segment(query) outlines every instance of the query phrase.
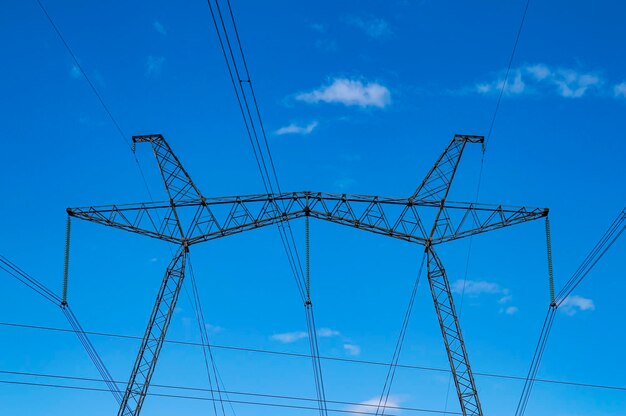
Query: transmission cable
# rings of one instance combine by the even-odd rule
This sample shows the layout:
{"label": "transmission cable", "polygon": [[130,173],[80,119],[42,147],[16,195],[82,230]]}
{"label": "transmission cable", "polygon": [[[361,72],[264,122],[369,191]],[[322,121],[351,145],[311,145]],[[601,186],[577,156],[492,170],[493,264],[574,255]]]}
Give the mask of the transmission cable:
{"label": "transmission cable", "polygon": [[118,403],[121,403],[121,394],[116,385],[112,382],[112,378],[110,373],[80,324],[77,318],[71,309],[69,304],[36,279],[24,271],[18,266],[4,256],[0,254],[0,268],[37,293],[61,309],[68,322],[72,328],[71,332],[75,333],[86,352],[109,389]]}
{"label": "transmission cable", "polygon": [[[210,13],[235,94],[244,122],[249,141],[253,149],[253,153],[267,194],[274,195],[275,191],[282,194],[280,185],[254,90],[230,1],[226,0],[227,10],[223,13],[218,0],[214,0],[214,6],[211,0],[207,0]],[[320,400],[320,416],[326,416],[323,379],[320,362],[315,357],[319,356],[317,334],[312,304],[303,286],[305,278],[293,232],[289,222],[277,222],[282,245],[285,251],[298,290],[304,305],[312,359],[315,385],[317,394]],[[231,41],[229,34],[228,25],[224,19],[225,12],[229,15],[235,39]],[[274,209],[279,210],[278,204],[274,199],[273,203]],[[285,202],[281,199],[282,211],[285,212]],[[239,58],[242,64],[241,69],[238,63]],[[245,92],[250,92],[250,100]],[[259,127],[257,128],[255,121],[257,119]],[[233,43],[237,52],[233,51]]]}
{"label": "transmission cable", "polygon": [[134,148],[122,129],[120,125],[107,105],[96,87],[84,70],[75,54],[49,13],[40,0],[36,0],[39,6],[58,37],[63,44],[66,50],[70,56],[74,64],[88,84],[93,93],[109,118],[114,125],[121,138],[132,153],[136,165],[138,169],[145,188],[151,200],[153,199],[144,172],[134,151]]}
{"label": "transmission cable", "polygon": [[[264,349],[228,345],[212,344],[212,348],[225,350],[299,358],[310,359],[312,355],[308,354]],[[621,391],[626,391],[626,386],[616,386],[548,379],[537,378],[533,381],[541,383],[599,389],[607,389]],[[55,332],[66,333],[74,333],[72,329],[36,325],[32,325],[4,322],[0,322],[0,326],[15,328]],[[320,359],[330,361],[366,365],[389,367],[391,363],[378,361],[354,359],[332,356],[320,356]],[[92,331],[83,331],[88,335],[137,341],[142,341],[142,337],[115,333]],[[408,369],[444,373],[450,373],[451,369],[434,367],[405,364],[398,363],[396,367]],[[524,381],[527,377],[486,372],[472,372],[477,376],[495,378],[506,380]],[[169,340],[167,339],[163,342],[179,345],[198,347],[205,347],[202,343],[178,340]]]}
{"label": "transmission cable", "polygon": [[516,416],[523,416],[527,408],[534,383],[538,371],[557,310],[568,298],[573,291],[582,281],[626,229],[626,207],[624,207],[572,276],[565,284],[562,290],[552,300],[541,332],[516,410]]}
{"label": "transmission cable", "polygon": [[381,395],[380,395],[376,411],[376,416],[385,414],[392,385],[395,375],[409,322],[417,292],[426,257],[426,252],[424,252],[416,279],[410,297],[398,337],[396,343],[394,351],[388,370]]}
{"label": "transmission cable", "polygon": [[[484,160],[487,145],[492,134],[501,103],[517,48],[530,4],[530,0],[527,0],[523,11],[522,16],[515,39],[504,77],[489,126],[488,131],[483,143],[479,172],[475,197],[475,203],[478,203],[484,168]],[[459,313],[459,318],[463,309],[463,303],[470,261],[473,242],[473,234],[469,238],[463,284],[460,298]],[[445,408],[447,410],[452,378],[452,373],[450,375],[446,392]]]}
{"label": "transmission cable", "polygon": [[[108,391],[96,387],[74,386],[46,383],[25,382],[5,380],[0,380],[1,384],[30,386],[85,391]],[[259,406],[305,410],[317,410],[319,408],[300,405],[286,404],[266,402],[259,402],[244,400],[236,400],[228,399],[232,403]],[[195,400],[210,401],[215,400],[210,397],[194,396],[149,392],[145,395],[156,397]],[[437,414],[444,414],[461,415],[457,412],[448,412],[437,410],[402,407],[397,407],[398,410],[405,410],[422,413]],[[347,409],[329,409],[329,412],[368,415],[374,415],[374,413],[363,411]],[[370,407],[374,405],[369,404],[335,401],[332,403],[343,404],[349,404],[353,406]],[[260,395],[262,396],[275,397],[298,400],[302,400],[304,398],[299,398],[284,396]],[[306,398],[303,400],[312,400]],[[246,395],[249,393],[241,393]]]}

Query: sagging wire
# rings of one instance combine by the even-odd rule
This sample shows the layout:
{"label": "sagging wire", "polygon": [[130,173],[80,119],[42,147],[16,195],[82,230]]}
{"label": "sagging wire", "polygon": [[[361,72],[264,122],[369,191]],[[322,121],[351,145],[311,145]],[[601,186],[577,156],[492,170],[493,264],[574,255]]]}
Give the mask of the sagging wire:
{"label": "sagging wire", "polygon": [[80,324],[76,316],[71,309],[67,301],[67,283],[69,263],[69,227],[67,227],[66,236],[66,264],[64,268],[64,298],[60,297],[36,279],[27,273],[14,263],[4,256],[0,254],[0,268],[51,303],[60,308],[84,349],[105,383],[117,402],[121,403],[121,393],[114,382],[110,373]]}
{"label": "sagging wire", "polygon": [[381,395],[380,395],[375,414],[377,416],[386,414],[385,413],[392,385],[398,365],[399,360],[411,315],[419,284],[423,270],[426,257],[426,252],[424,252],[417,276],[413,288],[405,314],[399,335],[397,340],[392,359],[389,365],[387,374]]}
{"label": "sagging wire", "polygon": [[539,338],[517,407],[515,416],[523,416],[527,408],[532,390],[541,362],[555,317],[557,309],[566,302],[573,291],[582,281],[624,231],[626,228],[626,207],[624,207],[572,276],[565,284],[555,297],[554,295],[553,284],[551,247],[549,222],[546,216],[546,234],[548,250],[548,268],[550,275],[550,283],[551,301]]}

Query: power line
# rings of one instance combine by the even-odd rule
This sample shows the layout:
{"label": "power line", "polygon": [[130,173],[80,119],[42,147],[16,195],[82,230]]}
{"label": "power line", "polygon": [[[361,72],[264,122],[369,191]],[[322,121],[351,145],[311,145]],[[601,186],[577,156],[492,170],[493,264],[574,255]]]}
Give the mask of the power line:
{"label": "power line", "polygon": [[[219,0],[207,0],[208,6],[235,93],[240,111],[243,117],[249,141],[253,149],[253,153],[267,194],[274,194],[276,189],[278,193],[282,193],[256,96],[250,75],[240,36],[237,27],[230,1],[226,0],[227,8],[227,13],[230,17],[231,31],[235,36],[235,40],[231,42],[228,29],[221,9]],[[323,378],[312,303],[304,291],[305,276],[292,229],[289,223],[277,223],[282,244],[288,259],[289,264],[300,295],[304,304],[313,368],[315,387],[318,398],[320,415],[324,416],[328,413],[325,408],[325,395]],[[281,200],[283,211],[285,210],[285,202]],[[274,201],[274,208],[278,210],[278,204]],[[233,43],[237,52],[233,51]],[[266,154],[269,162],[264,159]]]}
{"label": "power line", "polygon": [[507,68],[500,92],[498,98],[491,121],[487,135],[485,141],[485,147],[488,141],[491,136],[495,122],[499,109],[501,103],[502,97],[506,87],[510,71],[514,57],[516,52],[520,37],[525,21],[530,2],[530,0],[527,0],[519,27],[516,36],[513,48],[509,59]]}
{"label": "power line", "polygon": [[39,6],[58,37],[63,44],[75,65],[88,84],[91,90],[115,127],[121,138],[131,151],[133,154],[133,158],[139,171],[142,181],[151,200],[153,199],[152,194],[149,188],[144,172],[140,165],[131,143],[124,132],[98,90],[80,64],[75,54],[49,13],[40,0],[36,0]]}
{"label": "power line", "polygon": [[[244,352],[294,357],[299,358],[312,358],[309,354],[233,346],[225,345],[211,344],[211,348]],[[558,380],[537,378],[533,381],[542,383],[601,389],[606,389],[622,391],[626,391],[626,386],[615,386],[598,384],[574,382]],[[383,366],[388,367],[392,363],[369,360],[363,360],[329,356],[320,356],[319,358],[327,361],[342,362],[367,365]],[[67,333],[73,333],[74,331],[70,329],[4,322],[0,322],[0,326]],[[112,333],[92,331],[84,331],[85,334],[105,337],[141,341],[143,337]],[[524,381],[527,377],[486,372],[474,372],[474,375],[494,378]],[[433,367],[404,364],[397,364],[397,367],[401,368],[445,373],[449,373],[450,369]],[[204,347],[203,343],[167,339],[163,342],[179,345],[183,345],[199,347]]]}
{"label": "power line", "polygon": [[[64,389],[83,391],[88,391],[103,392],[108,390],[94,387],[73,386],[57,384],[28,382],[4,380],[0,380],[1,384],[18,385]],[[287,408],[305,410],[320,410],[316,407],[280,403],[260,402],[241,400],[225,399],[223,400],[230,403],[281,408]],[[195,400],[212,401],[218,400],[211,397],[192,396],[173,394],[148,392],[147,395],[158,397]],[[317,399],[295,397],[291,396],[269,395],[264,394],[237,392],[230,392],[228,393],[260,397],[285,399],[307,401],[317,401]],[[447,412],[439,410],[404,407],[392,407],[397,410],[411,411],[421,413],[461,415],[457,412]],[[344,409],[328,409],[329,412],[370,415],[375,413],[356,410]],[[343,401],[329,401],[329,403],[351,405],[351,406],[374,407],[376,405]],[[152,386],[166,388],[200,391],[209,391],[208,389],[190,388],[184,387],[157,385]],[[74,379],[80,379],[98,382],[102,380],[94,379],[90,379],[52,375],[38,375],[41,377],[48,377]],[[27,375],[29,373],[20,373],[0,371],[0,373],[11,373],[23,375]]]}

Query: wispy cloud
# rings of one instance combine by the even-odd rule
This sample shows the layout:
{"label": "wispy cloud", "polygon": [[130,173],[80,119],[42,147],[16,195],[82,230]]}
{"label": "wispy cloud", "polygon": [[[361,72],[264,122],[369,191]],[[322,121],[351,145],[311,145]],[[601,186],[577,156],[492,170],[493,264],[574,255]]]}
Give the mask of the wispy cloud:
{"label": "wispy cloud", "polygon": [[153,27],[155,31],[156,31],[162,35],[167,35],[167,31],[163,24],[156,20],[154,20],[153,23]]}
{"label": "wispy cloud", "polygon": [[347,106],[370,107],[384,108],[391,103],[391,93],[387,87],[376,82],[364,82],[360,80],[343,78],[334,78],[331,83],[309,92],[299,93],[295,98],[300,101],[311,103],[335,103],[342,104]]}
{"label": "wispy cloud", "polygon": [[308,26],[314,31],[320,33],[326,33],[327,29],[325,25],[321,23],[314,23]]}
{"label": "wispy cloud", "polygon": [[145,73],[146,78],[151,78],[155,77],[161,73],[163,66],[165,62],[165,57],[160,57],[149,55],[146,60]]}
{"label": "wispy cloud", "polygon": [[298,331],[294,332],[281,333],[275,334],[270,337],[273,340],[283,343],[292,343],[297,341],[308,337],[307,333],[303,331]]}
{"label": "wispy cloud", "polygon": [[591,311],[595,310],[595,305],[592,299],[586,298],[581,296],[573,295],[567,297],[563,302],[559,308],[559,310],[563,312],[567,315],[572,316],[581,311]]}
{"label": "wispy cloud", "polygon": [[[538,63],[525,65],[511,70],[503,93],[510,96],[528,94],[555,94],[565,98],[580,98],[593,91],[597,92],[601,90],[605,80],[599,75],[598,71],[583,71],[575,69],[559,67],[551,67],[545,64]],[[504,84],[505,71],[501,71],[494,80],[476,83],[473,87],[465,88],[463,92],[473,92],[481,94],[499,94]]]}
{"label": "wispy cloud", "polygon": [[351,187],[352,186],[356,183],[356,180],[350,177],[342,177],[334,181],[334,185],[339,188],[343,190],[344,190]]}
{"label": "wispy cloud", "polygon": [[508,289],[504,289],[498,284],[493,282],[483,281],[465,280],[462,279],[454,281],[451,287],[453,292],[458,293],[463,293],[467,295],[496,294],[508,294]]}
{"label": "wispy cloud", "polygon": [[389,23],[383,19],[372,17],[367,18],[361,17],[353,17],[348,18],[347,20],[349,24],[363,31],[367,35],[378,40],[383,40],[393,36],[393,32]]}
{"label": "wispy cloud", "polygon": [[373,413],[373,410],[376,410],[377,406],[381,403],[381,409],[383,404],[387,407],[399,407],[402,402],[401,398],[398,396],[391,395],[386,398],[382,398],[382,402],[379,397],[374,397],[368,400],[360,402],[359,404],[349,406],[345,409],[349,412],[354,413]]}
{"label": "wispy cloud", "polygon": [[282,127],[275,131],[275,135],[296,134],[303,135],[307,135],[313,132],[313,131],[318,125],[318,121],[314,121],[304,126],[293,123],[286,126]]}
{"label": "wispy cloud", "polygon": [[509,315],[516,314],[519,310],[518,306],[511,305],[513,298],[508,288],[504,288],[500,284],[493,282],[481,280],[465,280],[461,279],[451,283],[451,289],[454,293],[466,295],[472,297],[478,297],[484,295],[492,296],[493,297],[497,296],[497,304],[501,305],[499,309],[499,313]]}
{"label": "wispy cloud", "polygon": [[[302,339],[308,338],[308,333],[303,331],[295,331],[293,332],[279,333],[275,334],[270,337],[273,340],[283,343],[293,343]],[[320,328],[317,332],[317,337],[323,338],[336,337],[341,335],[340,332],[329,328]]]}
{"label": "wispy cloud", "polygon": [[360,355],[361,351],[361,347],[359,345],[347,343],[343,345],[344,350],[350,355],[352,356],[356,356]]}
{"label": "wispy cloud", "polygon": [[317,332],[318,337],[335,337],[340,335],[340,332],[329,328],[320,328]]}
{"label": "wispy cloud", "polygon": [[512,315],[518,312],[519,310],[519,308],[515,306],[509,306],[500,311],[502,312],[500,313],[504,313],[508,315]]}
{"label": "wispy cloud", "polygon": [[614,96],[617,97],[626,98],[626,82],[621,82],[623,83],[616,84],[613,89]]}
{"label": "wispy cloud", "polygon": [[223,327],[215,325],[213,325],[209,323],[205,323],[205,327],[208,332],[214,334],[222,332],[224,329]]}
{"label": "wispy cloud", "polygon": [[71,69],[70,72],[70,76],[75,79],[77,79],[81,77],[82,75],[80,68],[75,64],[73,64]]}

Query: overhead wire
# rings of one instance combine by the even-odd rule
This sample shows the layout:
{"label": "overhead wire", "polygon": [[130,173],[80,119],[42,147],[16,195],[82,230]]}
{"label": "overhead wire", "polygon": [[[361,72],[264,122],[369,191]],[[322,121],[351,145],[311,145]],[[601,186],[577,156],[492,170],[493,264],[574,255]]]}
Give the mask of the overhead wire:
{"label": "overhead wire", "polygon": [[[249,353],[273,355],[289,357],[310,359],[312,355],[308,354],[255,348],[244,347],[229,345],[211,344],[212,349],[219,349]],[[540,383],[580,387],[626,391],[626,386],[614,386],[549,379],[536,378],[534,381]],[[5,322],[0,322],[0,326],[15,328],[65,333],[72,333],[75,331],[70,329],[37,325],[33,325]],[[320,355],[319,359],[327,361],[389,367],[392,363],[379,361],[354,359],[332,356],[324,356]],[[108,332],[88,331],[83,331],[88,335],[137,341],[141,341],[143,337]],[[487,372],[472,372],[476,376],[518,381],[524,381],[527,377]],[[450,373],[451,369],[398,363],[396,367],[408,369],[444,373]],[[187,341],[167,339],[163,342],[178,345],[200,347],[204,347],[202,343]]]}
{"label": "overhead wire", "polygon": [[406,333],[412,312],[426,257],[426,252],[424,252],[417,276],[415,281],[413,287],[398,337],[396,343],[392,358],[388,369],[382,392],[379,398],[375,415],[384,415],[388,406],[388,402],[393,382],[398,365]]}
{"label": "overhead wire", "polygon": [[[203,355],[208,381],[210,387],[211,397],[215,399],[215,392],[218,396],[218,400],[212,400],[214,414],[218,416],[218,403],[223,416],[225,416],[224,404],[221,391],[215,363],[210,342],[206,330],[206,324],[203,311],[201,305],[194,272],[193,267],[190,260],[188,260],[188,265],[190,273],[190,279],[192,290],[192,295],[189,300],[194,308],[201,338]],[[213,389],[214,381],[216,387]]]}
{"label": "overhead wire", "polygon": [[27,273],[14,263],[4,256],[0,254],[0,268],[25,285],[56,306],[60,308],[65,317],[72,328],[71,332],[75,333],[84,349],[109,389],[118,403],[121,403],[121,394],[117,387],[112,381],[112,377],[106,366],[77,319],[66,300],[61,298],[36,279]]}
{"label": "overhead wire", "polygon": [[[531,0],[527,0],[524,8],[511,53],[496,103],[483,144],[479,171],[475,199],[475,203],[478,202],[482,181],[484,169],[484,161],[487,145],[492,135],[495,123],[500,107],[503,95],[507,85],[509,76],[520,38]],[[461,315],[463,308],[463,303],[469,267],[473,242],[473,236],[470,236],[469,239],[463,283],[464,283],[461,291],[459,309],[459,315]],[[452,379],[452,373],[449,378],[446,392],[445,409],[447,409]]]}
{"label": "overhead wire", "polygon": [[114,126],[122,140],[132,153],[136,165],[138,169],[145,188],[151,200],[153,199],[152,195],[147,182],[144,172],[134,151],[134,148],[111,111],[93,82],[84,70],[77,57],[55,22],[41,1],[42,0],[36,0],[36,1],[52,28],[70,56],[75,66],[88,84],[92,92],[95,96]]}
{"label": "overhead wire", "polygon": [[[85,391],[102,392],[107,390],[95,387],[63,385],[62,384],[42,383],[7,380],[0,380],[0,384],[29,386],[51,388]],[[319,408],[307,406],[291,404],[228,399],[230,403],[279,408],[306,410],[316,411]],[[210,401],[217,400],[210,397],[196,396],[191,396],[175,394],[148,392],[146,395],[156,397],[181,399]],[[314,401],[317,399],[304,398],[298,397],[239,392],[230,392],[234,395],[237,394],[260,397],[307,401]],[[458,412],[446,412],[434,409],[427,409],[407,407],[393,407],[400,411],[411,411],[419,413],[460,415]],[[347,408],[345,409],[328,409],[329,412],[340,413],[370,415],[375,413]],[[356,407],[372,407],[372,404],[341,401],[328,401],[337,404],[344,404]],[[206,389],[201,389],[173,386],[158,385],[161,387],[183,390],[206,391]],[[94,378],[93,381],[101,381]]]}
{"label": "overhead wire", "polygon": [[[624,231],[626,228],[626,207],[624,207],[574,273],[552,301],[549,307],[534,353],[531,363],[516,410],[515,416],[523,416],[527,408],[536,377],[540,366],[555,317],[557,309],[565,303],[574,290],[578,286]],[[550,256],[550,248],[548,248],[548,253]]]}
{"label": "overhead wire", "polygon": [[[219,0],[207,0],[212,20],[235,93],[239,109],[243,117],[246,131],[267,194],[274,195],[276,191],[281,195],[282,192],[254,89],[230,0],[226,1],[227,9],[222,11]],[[321,363],[315,357],[319,356],[319,347],[312,304],[305,291],[305,276],[292,229],[289,222],[278,222],[277,226],[282,244],[288,260],[296,285],[304,306],[311,353],[316,391],[319,401],[320,416],[326,415],[325,404],[325,395]],[[231,30],[236,38],[232,41],[224,17],[225,13],[230,17]],[[282,211],[285,212],[285,202],[281,199]],[[279,210],[278,203],[274,201],[274,209]],[[238,52],[233,51],[233,43]],[[246,92],[250,93],[250,101]],[[239,59],[242,65],[238,65]]]}
{"label": "overhead wire", "polygon": [[[36,0],[43,13],[70,56],[74,64],[88,84],[91,90],[113,124],[123,142],[126,144],[131,151],[142,181],[150,200],[155,201],[142,168],[135,152],[135,147],[131,143],[107,104],[93,82],[83,68],[74,52],[49,13],[40,0]],[[110,380],[110,375],[104,364],[93,346],[85,336],[81,336],[81,330],[77,333],[82,344],[102,374],[107,377],[105,380]],[[67,283],[64,277],[64,283],[62,304],[66,304]],[[66,315],[71,325],[76,325],[78,322],[72,312],[71,316]],[[119,390],[114,393],[118,402],[121,403],[121,396]],[[214,361],[212,361],[212,367],[216,370]],[[74,329],[81,329],[79,327]]]}
{"label": "overhead wire", "polygon": [[[479,171],[475,199],[475,203],[477,203],[481,188],[484,168],[484,161],[487,145],[491,137],[504,93],[507,85],[509,76],[520,38],[531,0],[527,0],[524,8],[511,53],[496,103],[491,119],[487,133],[484,140],[483,145]],[[473,241],[473,236],[469,236],[468,251],[466,261],[463,284],[460,298],[459,315],[462,313],[464,296],[468,273]],[[448,386],[446,391],[445,408],[447,410],[452,378],[452,373],[448,381]]]}

